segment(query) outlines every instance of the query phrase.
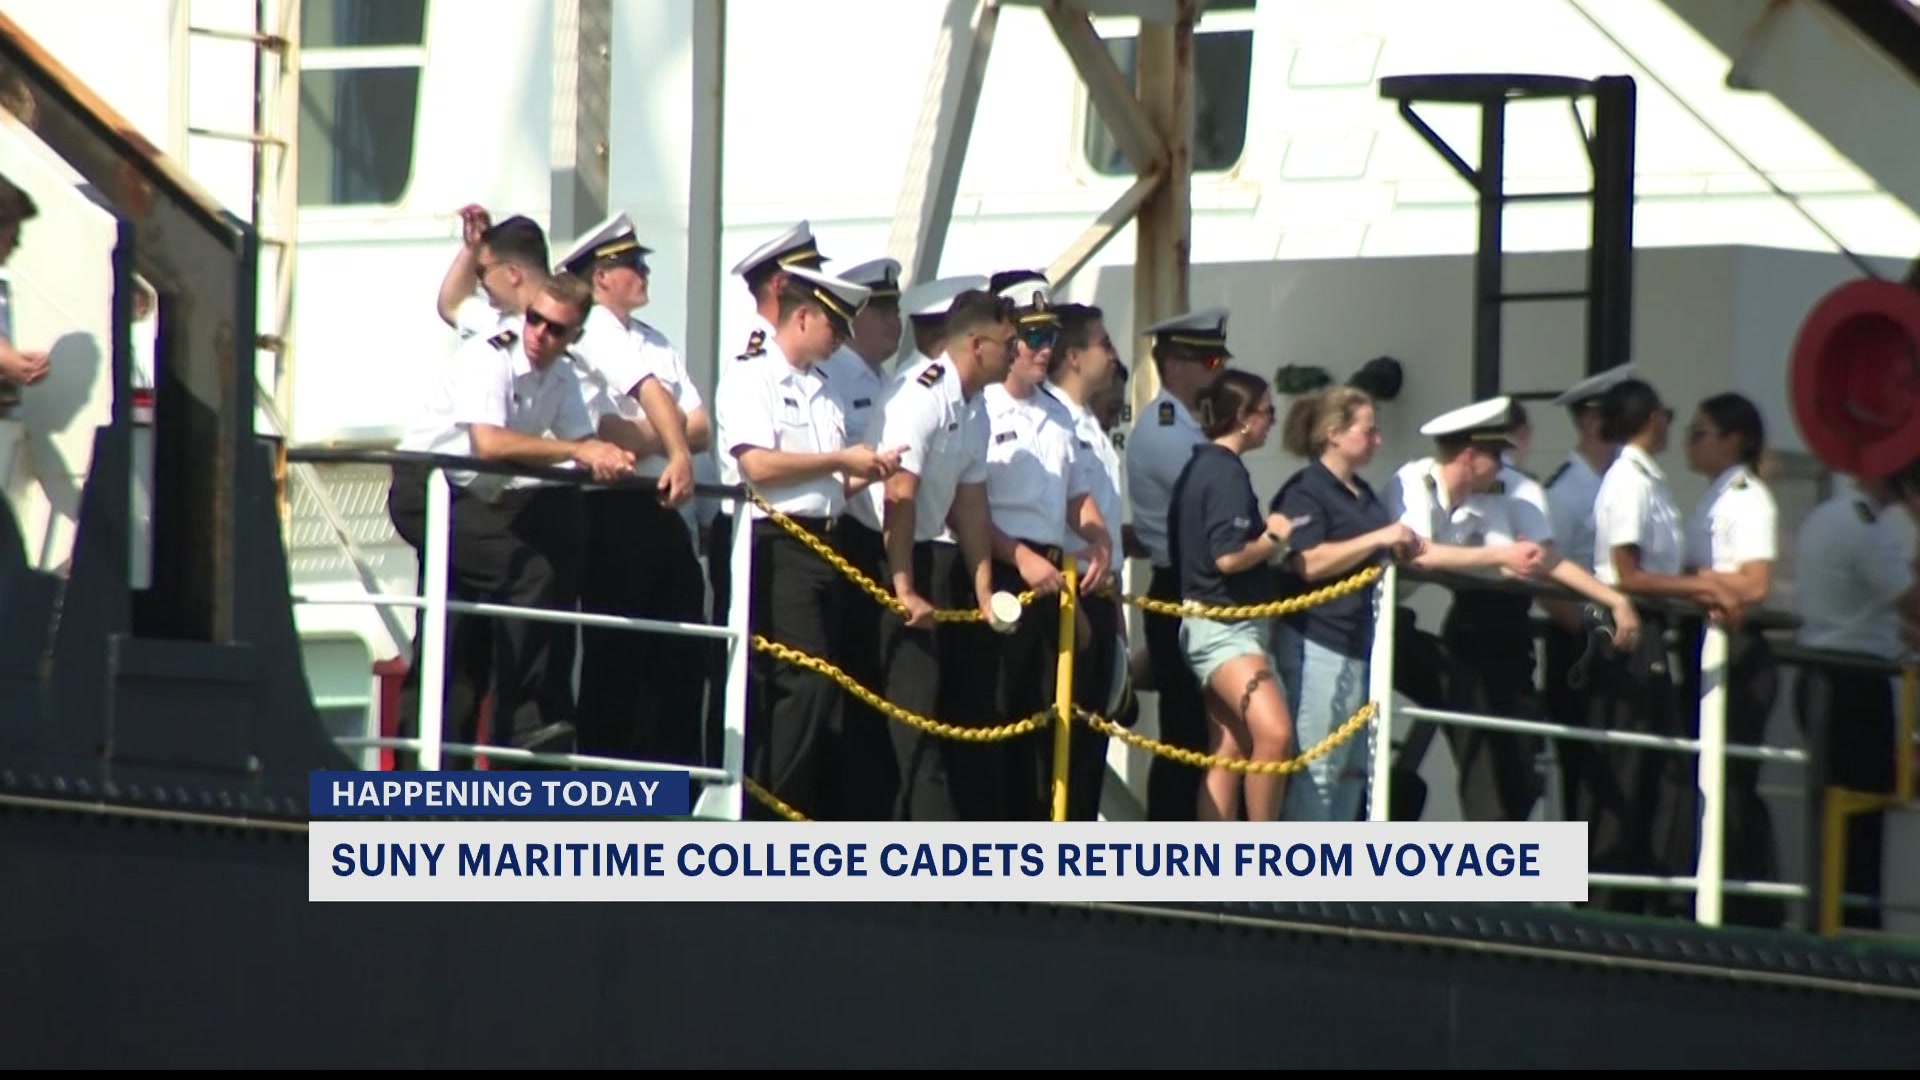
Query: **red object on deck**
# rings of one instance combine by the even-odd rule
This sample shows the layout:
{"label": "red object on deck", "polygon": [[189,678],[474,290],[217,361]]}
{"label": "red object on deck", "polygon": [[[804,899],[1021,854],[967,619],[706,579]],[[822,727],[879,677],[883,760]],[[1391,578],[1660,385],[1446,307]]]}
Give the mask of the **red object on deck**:
{"label": "red object on deck", "polygon": [[[402,684],[409,669],[408,661],[400,656],[374,661],[371,672],[379,682],[379,738],[399,738],[399,715]],[[491,701],[490,695],[482,700],[477,723],[476,742],[483,746],[486,742]],[[394,768],[393,749],[381,748],[379,756],[379,770],[390,771]],[[485,770],[490,768],[489,762],[482,757],[476,767]]]}
{"label": "red object on deck", "polygon": [[1819,460],[1837,471],[1885,477],[1920,458],[1920,369],[1914,360],[1920,348],[1920,294],[1899,283],[1862,279],[1840,286],[1821,299],[1804,321],[1794,345],[1789,374],[1789,395],[1796,423],[1808,447]]}

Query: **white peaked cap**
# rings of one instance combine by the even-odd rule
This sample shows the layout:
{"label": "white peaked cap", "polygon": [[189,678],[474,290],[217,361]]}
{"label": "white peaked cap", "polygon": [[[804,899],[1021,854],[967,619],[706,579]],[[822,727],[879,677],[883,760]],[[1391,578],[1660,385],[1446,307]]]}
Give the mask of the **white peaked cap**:
{"label": "white peaked cap", "polygon": [[1476,441],[1505,442],[1510,436],[1514,425],[1513,404],[1511,397],[1504,395],[1451,410],[1431,420],[1420,428],[1420,434],[1437,438],[1467,439]]}
{"label": "white peaked cap", "polygon": [[777,262],[784,268],[810,261],[826,261],[819,251],[808,221],[803,220],[757,248],[733,267],[731,274],[743,277],[766,262]]}
{"label": "white peaked cap", "polygon": [[881,258],[859,264],[835,275],[842,280],[866,286],[872,291],[871,299],[880,299],[900,296],[899,280],[902,267],[897,260],[890,258]]}
{"label": "white peaked cap", "polygon": [[1603,395],[1606,391],[1633,376],[1633,364],[1620,365],[1579,381],[1551,401],[1553,406],[1571,406],[1585,402]]}
{"label": "white peaked cap", "polygon": [[905,292],[901,301],[901,311],[909,316],[937,317],[945,314],[957,296],[971,290],[986,290],[991,280],[983,275],[965,275],[938,279],[916,285]]}

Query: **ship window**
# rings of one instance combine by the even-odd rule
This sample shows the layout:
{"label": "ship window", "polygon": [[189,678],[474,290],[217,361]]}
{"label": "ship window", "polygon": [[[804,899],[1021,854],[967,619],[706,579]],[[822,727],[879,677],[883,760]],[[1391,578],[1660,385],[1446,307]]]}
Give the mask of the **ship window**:
{"label": "ship window", "polygon": [[298,201],[303,206],[391,205],[400,201],[410,181],[414,156],[416,124],[425,52],[426,0],[308,0],[302,5]]}
{"label": "ship window", "polygon": [[[1194,173],[1221,172],[1232,168],[1239,160],[1245,147],[1254,31],[1250,29],[1207,29],[1204,19],[1194,33],[1194,108],[1192,168]],[[1133,167],[1113,139],[1097,108],[1089,100],[1086,105],[1083,148],[1089,165],[1101,175],[1133,176]],[[1112,36],[1105,38],[1106,47],[1124,77],[1131,83],[1137,76],[1135,61],[1135,36]],[[1209,14],[1228,9],[1251,9],[1253,0],[1238,2],[1215,0],[1206,6]]]}

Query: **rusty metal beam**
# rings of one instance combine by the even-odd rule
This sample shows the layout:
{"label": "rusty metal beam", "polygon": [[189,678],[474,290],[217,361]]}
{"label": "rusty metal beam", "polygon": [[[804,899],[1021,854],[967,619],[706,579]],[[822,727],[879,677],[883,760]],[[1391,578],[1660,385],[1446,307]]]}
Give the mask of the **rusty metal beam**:
{"label": "rusty metal beam", "polygon": [[[1133,305],[1136,356],[1149,357],[1151,344],[1142,330],[1153,322],[1182,313],[1189,306],[1189,282],[1193,100],[1193,30],[1201,6],[1198,0],[1181,0],[1179,16],[1172,24],[1142,23],[1136,47],[1138,90],[1148,118],[1165,143],[1168,155],[1165,179],[1142,204],[1137,222]],[[1133,364],[1138,377],[1129,380],[1130,398],[1137,415],[1160,390],[1158,374],[1151,362]]]}
{"label": "rusty metal beam", "polygon": [[1164,179],[1164,173],[1156,172],[1139,178],[1087,229],[1047,268],[1046,275],[1051,287],[1057,289],[1084,267],[1107,243],[1135,218],[1140,208],[1158,190]]}
{"label": "rusty metal beam", "polygon": [[[0,13],[0,97],[12,101],[16,115],[27,114],[38,137],[90,184],[121,220],[134,226],[137,271],[160,293],[160,338],[157,346],[152,579],[135,628],[140,635],[222,643],[234,640],[236,527],[243,500],[237,479],[254,437],[253,335],[257,286],[248,227],[234,218],[10,18]],[[116,400],[129,393],[122,374],[116,374]]]}
{"label": "rusty metal beam", "polygon": [[1162,169],[1167,152],[1166,142],[1155,127],[1083,9],[1066,0],[1046,0],[1045,13],[1059,41],[1087,89],[1091,101],[1117,144],[1134,168],[1136,176],[1144,176]]}

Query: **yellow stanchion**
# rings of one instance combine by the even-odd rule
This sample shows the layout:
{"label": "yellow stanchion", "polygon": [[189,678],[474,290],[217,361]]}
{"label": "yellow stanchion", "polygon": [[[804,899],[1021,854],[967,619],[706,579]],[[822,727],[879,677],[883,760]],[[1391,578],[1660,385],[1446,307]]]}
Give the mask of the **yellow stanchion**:
{"label": "yellow stanchion", "polygon": [[1051,819],[1057,822],[1066,821],[1071,719],[1073,715],[1073,666],[1077,605],[1077,578],[1075,562],[1070,555],[1063,559],[1063,585],[1059,598],[1059,637],[1057,667],[1056,706],[1057,710],[1053,735],[1052,810]]}

